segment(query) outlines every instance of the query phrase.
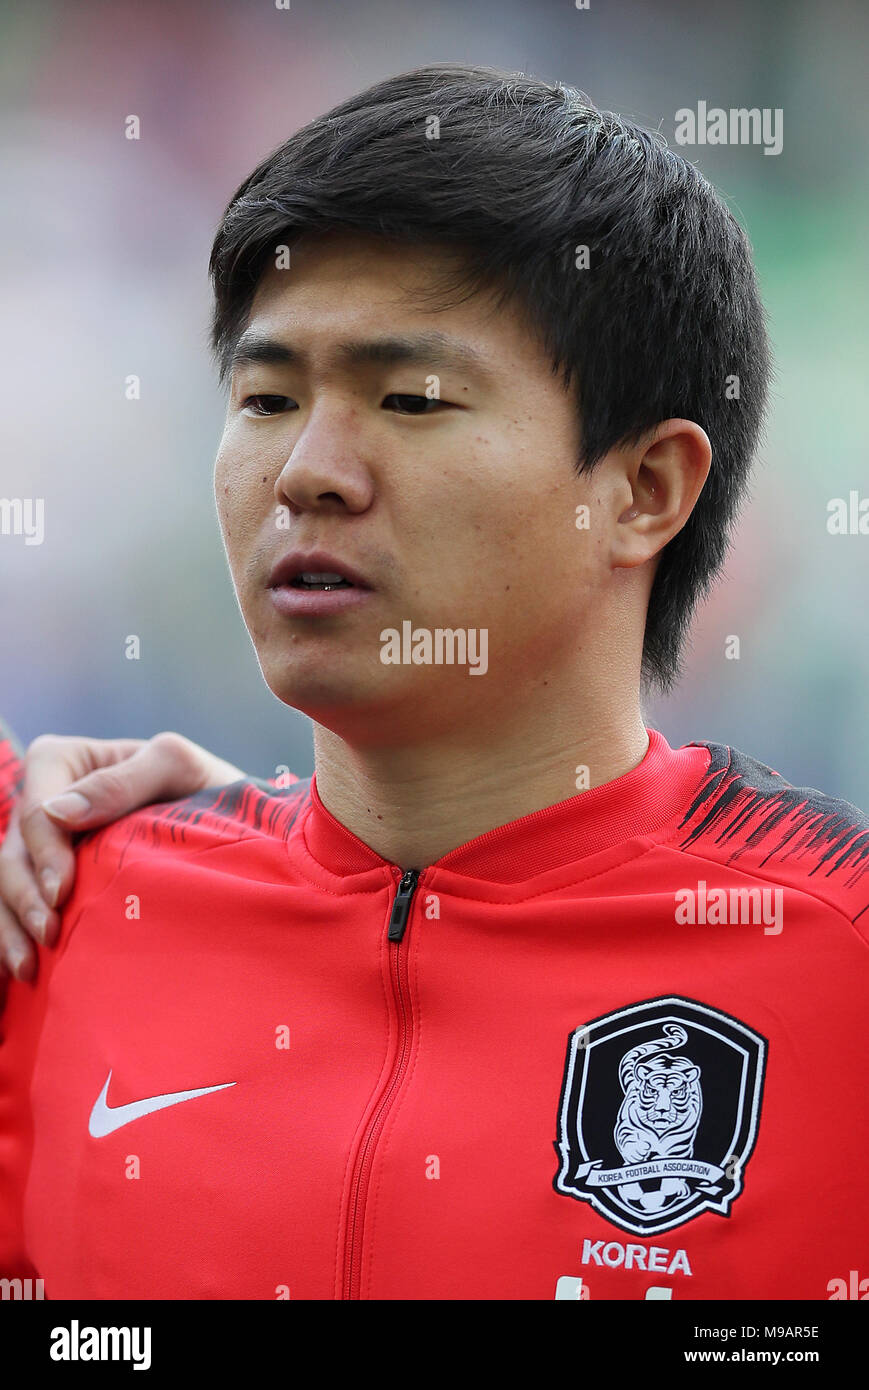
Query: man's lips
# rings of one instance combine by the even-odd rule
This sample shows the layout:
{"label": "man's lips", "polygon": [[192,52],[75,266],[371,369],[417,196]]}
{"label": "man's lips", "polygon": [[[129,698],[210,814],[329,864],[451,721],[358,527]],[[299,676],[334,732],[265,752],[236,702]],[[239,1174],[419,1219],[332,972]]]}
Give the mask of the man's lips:
{"label": "man's lips", "polygon": [[299,592],[324,592],[321,590],[303,589],[300,582],[302,574],[335,574],[354,588],[370,591],[373,586],[360,572],[340,558],[323,551],[302,552],[293,551],[283,557],[274,567],[267,582],[267,588],[274,589],[291,586]]}
{"label": "man's lips", "polygon": [[[363,604],[373,597],[373,587],[361,573],[342,559],[323,551],[304,552],[294,551],[282,558],[273,568],[267,585],[272,603],[279,613],[285,616],[315,617],[332,615]],[[302,581],[302,575],[317,575],[340,576],[332,586],[325,581],[325,587],[316,587]]]}

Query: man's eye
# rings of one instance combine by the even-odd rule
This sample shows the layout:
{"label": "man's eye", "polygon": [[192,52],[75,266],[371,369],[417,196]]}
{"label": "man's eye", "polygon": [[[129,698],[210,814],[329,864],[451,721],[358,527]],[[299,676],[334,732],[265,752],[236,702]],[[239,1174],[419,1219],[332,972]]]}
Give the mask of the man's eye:
{"label": "man's eye", "polygon": [[418,415],[433,413],[439,408],[448,404],[439,399],[410,394],[393,393],[384,397],[383,408],[394,409],[396,413]]}
{"label": "man's eye", "polygon": [[282,413],[288,403],[295,409],[295,402],[286,396],[266,394],[259,394],[246,397],[243,403],[243,409],[249,409],[254,416],[267,416]]}

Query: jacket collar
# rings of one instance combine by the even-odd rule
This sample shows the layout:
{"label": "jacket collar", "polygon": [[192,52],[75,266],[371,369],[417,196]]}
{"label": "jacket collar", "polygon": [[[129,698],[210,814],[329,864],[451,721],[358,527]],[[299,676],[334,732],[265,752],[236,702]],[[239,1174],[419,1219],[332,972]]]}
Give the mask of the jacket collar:
{"label": "jacket collar", "polygon": [[[649,744],[645,757],[635,768],[609,782],[495,828],[455,848],[427,869],[428,877],[433,870],[493,883],[515,884],[606,851],[625,841],[655,834],[686,807],[708,768],[709,749],[695,743],[673,750],[661,733],[648,728]],[[382,884],[384,871],[395,878],[397,870],[342,824],[323,806],[313,775],[306,811],[299,820],[306,853],[329,874],[344,878],[373,873],[375,883]]]}

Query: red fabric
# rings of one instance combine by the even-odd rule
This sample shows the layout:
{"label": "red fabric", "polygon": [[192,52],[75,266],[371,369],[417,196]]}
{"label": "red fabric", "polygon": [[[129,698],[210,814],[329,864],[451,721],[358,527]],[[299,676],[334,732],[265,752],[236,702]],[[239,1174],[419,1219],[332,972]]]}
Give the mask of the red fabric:
{"label": "red fabric", "polygon": [[0,844],[5,836],[14,800],[18,780],[21,773],[21,765],[19,749],[11,735],[0,720]]}
{"label": "red fabric", "polygon": [[[336,821],[307,782],[279,790],[252,781],[137,813],[80,844],[76,885],[56,951],[42,954],[37,985],[11,985],[0,1064],[0,1275],[39,1273],[48,1298],[299,1299],[553,1299],[558,1279],[582,1280],[583,1297],[637,1300],[661,1286],[675,1299],[827,1299],[829,1282],[865,1265],[869,1201],[864,1175],[869,1129],[859,1070],[865,1024],[868,827],[852,807],[792,788],[768,769],[712,744],[674,750],[653,730],[644,763],[618,780],[481,836],[422,872],[402,941],[386,934],[401,867],[389,865]],[[709,1014],[709,1046],[730,1059],[714,1020],[731,1019],[766,1044],[756,1133],[728,1212],[704,1209],[655,1234],[629,1228],[687,1178],[626,1181],[622,1218],[555,1187],[570,1041],[576,1028],[672,998]],[[656,1023],[646,1085],[703,1090],[693,1160],[725,1157],[728,1097],[716,1087],[700,1024],[677,1049]],[[782,929],[676,921],[675,896],[699,886],[782,888]],[[89,1118],[110,1074],[108,1108],[193,1089],[225,1087],[135,1118],[99,1138],[89,1134]],[[612,1057],[627,1057],[636,1033],[598,1069],[599,1176],[618,1159]]]}

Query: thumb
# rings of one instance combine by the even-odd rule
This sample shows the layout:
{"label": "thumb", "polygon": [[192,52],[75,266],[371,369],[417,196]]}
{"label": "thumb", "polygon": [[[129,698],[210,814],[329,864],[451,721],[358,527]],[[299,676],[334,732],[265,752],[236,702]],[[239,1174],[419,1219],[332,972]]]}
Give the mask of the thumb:
{"label": "thumb", "polygon": [[151,799],[135,775],[131,778],[130,760],[126,764],[96,771],[74,782],[61,794],[41,803],[41,808],[52,821],[62,824],[69,831],[81,831],[107,824],[137,808]]}
{"label": "thumb", "polygon": [[92,772],[72,783],[59,795],[41,803],[47,815],[70,831],[81,831],[104,825],[147,804],[191,795],[205,786],[222,786],[245,776],[241,771],[180,735],[168,732],[155,735],[128,757]]}
{"label": "thumb", "polygon": [[176,790],[179,779],[171,774],[175,769],[150,741],[128,758],[92,772],[72,783],[60,794],[42,803],[42,808],[53,821],[61,823],[69,830],[82,831],[107,824],[149,803],[195,789],[196,776],[191,767],[182,781],[187,784],[182,791]]}

